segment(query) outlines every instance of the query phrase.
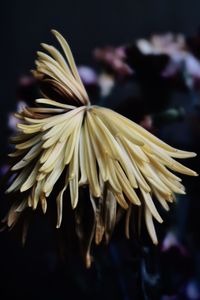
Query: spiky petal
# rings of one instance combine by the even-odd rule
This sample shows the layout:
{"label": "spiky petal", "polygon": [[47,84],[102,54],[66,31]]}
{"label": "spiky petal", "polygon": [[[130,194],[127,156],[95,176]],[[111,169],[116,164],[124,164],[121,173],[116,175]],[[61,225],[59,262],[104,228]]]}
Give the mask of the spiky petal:
{"label": "spiky petal", "polygon": [[[11,169],[17,174],[7,192],[15,192],[19,191],[26,196],[22,197],[23,201],[12,206],[7,218],[8,227],[14,225],[20,213],[30,206],[34,211],[40,203],[44,213],[46,212],[48,201],[53,191],[57,191],[57,182],[64,175],[65,180],[62,184],[62,189],[57,192],[57,196],[55,200],[57,204],[57,229],[61,226],[63,213],[63,196],[69,186],[72,208],[76,209],[79,199],[79,190],[84,186],[88,186],[91,202],[95,217],[94,221],[95,235],[92,229],[88,247],[90,247],[93,236],[98,245],[104,236],[108,240],[116,222],[117,206],[128,210],[126,222],[126,233],[129,237],[129,223],[132,206],[141,206],[144,211],[146,226],[153,243],[158,243],[153,222],[153,218],[161,223],[162,219],[154,203],[154,199],[158,200],[165,210],[169,209],[167,202],[173,202],[175,193],[184,194],[185,190],[180,178],[171,171],[188,175],[197,176],[195,172],[177,162],[174,158],[180,158],[195,157],[195,153],[178,150],[165,143],[135,123],[110,109],[90,105],[88,96],[77,71],[71,51],[66,41],[58,32],[53,31],[65,54],[65,58],[53,47],[42,43],[42,47],[50,54],[39,52],[34,74],[42,83],[46,83],[50,89],[67,102],[60,102],[46,97],[35,100],[39,107],[27,108],[17,115],[20,121],[18,125],[19,133],[13,140],[15,144],[16,151],[10,155],[18,159]],[[87,248],[86,259],[87,265],[90,265],[90,256]]]}

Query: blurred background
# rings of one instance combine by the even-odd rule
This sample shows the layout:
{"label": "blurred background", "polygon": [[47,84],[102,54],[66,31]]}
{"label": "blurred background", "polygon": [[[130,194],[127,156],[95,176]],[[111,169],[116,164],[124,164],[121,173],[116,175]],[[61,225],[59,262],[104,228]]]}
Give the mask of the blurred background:
{"label": "blurred background", "polygon": [[[34,61],[41,42],[57,44],[50,33],[51,28],[59,30],[69,42],[83,81],[93,102],[112,108],[135,121],[167,142],[179,148],[199,153],[200,121],[200,2],[196,0],[167,0],[142,0],[138,1],[128,0],[77,1],[51,0],[19,1],[0,2],[1,44],[1,66],[0,155],[1,177],[5,175],[9,165],[7,154],[11,149],[7,138],[15,132],[16,121],[12,113],[25,105],[32,105],[38,94],[37,84],[28,71],[34,68]],[[20,232],[0,232],[0,266],[1,274],[0,295],[1,299],[23,298],[34,299],[126,299],[159,299],[163,300],[188,299],[200,299],[200,238],[199,234],[200,222],[199,214],[200,208],[200,187],[198,178],[183,178],[188,195],[177,198],[177,204],[171,206],[171,210],[167,214],[160,206],[161,213],[165,220],[164,224],[157,227],[160,242],[158,247],[153,247],[144,230],[143,237],[138,241],[133,237],[129,241],[124,238],[123,225],[119,224],[109,246],[102,245],[99,249],[94,249],[94,262],[91,270],[86,270],[81,258],[77,253],[67,257],[63,228],[59,239],[49,219],[39,214],[32,222],[25,247],[21,247]],[[2,219],[8,207],[2,188],[1,192],[0,213]],[[195,158],[185,163],[199,173],[200,160]]]}

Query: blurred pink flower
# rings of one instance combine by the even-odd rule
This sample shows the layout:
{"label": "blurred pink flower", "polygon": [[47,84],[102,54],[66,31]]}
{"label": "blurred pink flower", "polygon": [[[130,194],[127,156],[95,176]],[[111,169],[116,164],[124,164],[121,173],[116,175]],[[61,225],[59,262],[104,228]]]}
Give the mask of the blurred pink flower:
{"label": "blurred pink flower", "polygon": [[133,74],[133,71],[128,65],[125,61],[126,58],[125,47],[120,47],[116,48],[112,47],[106,47],[102,48],[98,48],[94,50],[94,56],[96,60],[101,62],[102,63],[103,63],[113,71],[120,75],[124,76]]}

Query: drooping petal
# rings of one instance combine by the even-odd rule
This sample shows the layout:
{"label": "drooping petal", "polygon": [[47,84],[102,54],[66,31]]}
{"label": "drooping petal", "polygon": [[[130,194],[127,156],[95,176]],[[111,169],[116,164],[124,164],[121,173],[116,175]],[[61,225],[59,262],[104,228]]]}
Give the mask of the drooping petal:
{"label": "drooping petal", "polygon": [[[138,206],[139,218],[144,215],[144,220],[150,236],[154,244],[158,244],[153,218],[162,224],[162,219],[154,203],[157,199],[165,210],[169,210],[168,202],[175,202],[175,193],[186,194],[180,178],[172,171],[196,177],[197,173],[177,162],[176,158],[180,159],[194,157],[196,153],[179,150],[162,141],[137,124],[110,109],[91,105],[86,91],[81,80],[68,44],[65,40],[57,31],[53,31],[64,53],[64,57],[56,48],[46,44],[42,44],[43,49],[49,53],[47,54],[39,50],[36,62],[36,69],[33,73],[40,82],[46,87],[42,98],[36,99],[37,107],[26,107],[15,116],[19,119],[18,128],[19,133],[11,139],[16,150],[8,156],[15,159],[12,169],[17,175],[6,192],[22,192],[22,200],[13,204],[7,216],[7,223],[9,227],[14,226],[20,215],[26,209],[36,209],[40,203],[43,213],[46,213],[48,198],[57,202],[57,229],[61,226],[63,214],[63,206],[64,194],[69,188],[72,207],[74,211],[77,235],[81,235],[83,231],[80,215],[77,213],[80,203],[78,198],[86,184],[91,198],[83,200],[90,203],[92,210],[92,222],[84,245],[85,265],[90,266],[92,261],[90,252],[93,240],[98,244],[103,240],[108,241],[116,224],[118,215],[126,209],[125,233],[127,237],[131,237],[130,224],[133,220],[131,212],[135,205]],[[59,97],[66,102],[61,104]],[[81,243],[85,237],[81,236]],[[55,194],[56,198],[52,199]],[[52,93],[52,97],[48,97]]]}

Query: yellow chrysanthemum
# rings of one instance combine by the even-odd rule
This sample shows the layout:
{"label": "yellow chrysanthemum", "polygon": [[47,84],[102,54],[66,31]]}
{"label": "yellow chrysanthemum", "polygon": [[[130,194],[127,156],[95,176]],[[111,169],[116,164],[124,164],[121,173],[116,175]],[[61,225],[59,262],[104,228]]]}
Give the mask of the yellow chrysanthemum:
{"label": "yellow chrysanthemum", "polygon": [[[16,158],[17,162],[11,169],[16,173],[16,177],[6,192],[13,192],[20,191],[23,197],[21,203],[12,205],[7,217],[8,226],[13,226],[19,215],[25,208],[29,207],[35,210],[40,202],[44,214],[47,208],[48,198],[56,187],[57,182],[63,173],[65,174],[65,181],[55,200],[57,204],[57,228],[61,226],[63,211],[63,196],[69,185],[72,209],[76,209],[79,198],[79,189],[83,186],[88,186],[92,205],[97,207],[99,202],[107,207],[107,212],[111,215],[108,223],[101,225],[99,219],[98,210],[96,210],[96,231],[95,238],[97,245],[101,240],[103,235],[108,233],[115,224],[117,202],[125,211],[132,205],[143,206],[146,225],[152,240],[156,245],[157,239],[152,218],[161,223],[162,219],[155,206],[151,196],[154,196],[167,211],[169,209],[168,202],[174,202],[174,193],[185,194],[184,187],[181,183],[181,179],[172,173],[171,170],[184,174],[195,176],[195,172],[177,162],[174,158],[183,158],[194,157],[195,153],[187,152],[175,149],[162,141],[132,121],[109,109],[91,105],[88,96],[80,78],[70,49],[66,41],[57,31],[53,31],[63,50],[66,59],[53,47],[42,43],[43,48],[50,54],[38,52],[38,58],[36,62],[36,70],[32,72],[36,78],[40,80],[44,88],[44,98],[35,100],[40,106],[32,108],[26,108],[16,116],[21,120],[18,126],[20,133],[12,139],[16,149],[10,156]],[[55,101],[54,96],[51,100],[47,91],[51,90],[51,94],[59,96],[67,103]],[[75,105],[66,104],[75,102]]]}

